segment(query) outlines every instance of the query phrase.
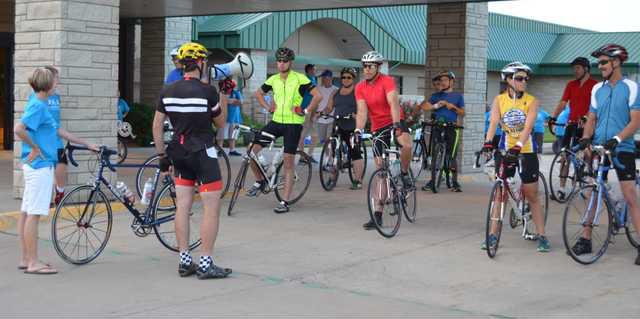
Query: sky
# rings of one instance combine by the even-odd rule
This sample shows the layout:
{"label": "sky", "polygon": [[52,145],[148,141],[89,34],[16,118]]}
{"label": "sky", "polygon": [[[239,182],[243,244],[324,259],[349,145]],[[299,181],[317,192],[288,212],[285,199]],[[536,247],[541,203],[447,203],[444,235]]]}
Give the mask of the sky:
{"label": "sky", "polygon": [[629,32],[633,31],[640,32],[640,0],[518,0],[516,1],[501,1],[489,2],[489,11],[504,14],[581,28],[601,32]]}

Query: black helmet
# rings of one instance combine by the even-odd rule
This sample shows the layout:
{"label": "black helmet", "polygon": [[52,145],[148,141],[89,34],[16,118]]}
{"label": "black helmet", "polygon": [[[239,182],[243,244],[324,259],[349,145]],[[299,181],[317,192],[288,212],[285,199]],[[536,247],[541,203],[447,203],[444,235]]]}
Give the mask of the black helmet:
{"label": "black helmet", "polygon": [[584,57],[577,57],[572,61],[570,65],[572,66],[579,65],[583,67],[588,70],[590,69],[590,63],[588,59]]}
{"label": "black helmet", "polygon": [[350,67],[346,67],[342,69],[340,73],[341,75],[345,73],[349,73],[350,74],[355,78],[357,75],[357,70],[356,72],[355,68]]}
{"label": "black helmet", "polygon": [[283,47],[276,50],[275,55],[276,60],[279,60],[292,61],[295,59],[295,55],[294,51],[288,48],[284,47]]}

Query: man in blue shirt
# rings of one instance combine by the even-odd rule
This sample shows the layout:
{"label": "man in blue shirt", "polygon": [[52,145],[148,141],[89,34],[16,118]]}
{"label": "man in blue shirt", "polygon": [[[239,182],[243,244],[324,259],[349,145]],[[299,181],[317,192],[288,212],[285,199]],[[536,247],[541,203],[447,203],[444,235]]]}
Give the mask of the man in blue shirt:
{"label": "man in blue shirt", "polygon": [[117,120],[122,122],[130,110],[130,108],[127,102],[121,97],[119,97],[117,108]]}
{"label": "man in blue shirt", "polygon": [[544,139],[544,129],[545,131],[544,125],[546,121],[550,118],[550,114],[541,107],[539,107],[538,112],[534,126],[534,131],[533,135],[534,141],[534,147],[537,154],[542,154]]}
{"label": "man in blue shirt", "polygon": [[[633,223],[636,230],[640,229],[640,209],[636,192],[635,181],[636,177],[635,150],[633,136],[640,126],[640,97],[638,84],[622,76],[622,65],[628,58],[627,50],[622,46],[615,44],[608,44],[601,47],[592,53],[593,57],[598,59],[598,66],[604,80],[593,87],[591,98],[591,103],[583,136],[579,143],[581,148],[586,148],[591,142],[593,136],[593,144],[602,145],[614,155],[623,167],[615,167],[621,190]],[[583,235],[571,249],[578,255],[591,253],[591,227],[584,227]],[[640,248],[634,264],[640,265]]]}
{"label": "man in blue shirt", "polygon": [[563,144],[563,138],[565,134],[566,129],[566,125],[568,121],[570,110],[569,105],[567,105],[564,110],[560,113],[555,122],[556,125],[553,126],[553,132],[556,137],[556,139],[553,144],[553,151],[556,155],[560,150]]}
{"label": "man in blue shirt", "polygon": [[170,84],[176,81],[183,79],[183,66],[182,66],[177,58],[178,54],[178,50],[181,46],[179,45],[175,47],[174,47],[170,53],[171,58],[173,63],[175,67],[175,69],[170,72],[167,76],[165,80],[165,85]]}
{"label": "man in blue shirt", "polygon": [[[434,110],[433,117],[438,121],[450,122],[459,124],[459,116],[464,116],[464,99],[462,94],[453,91],[455,75],[452,71],[440,71],[432,80],[437,86],[439,91],[432,94],[428,101],[423,102],[421,108],[426,111]],[[459,129],[448,129],[445,131],[446,145],[446,156],[450,165],[448,169],[451,174],[452,183],[450,183],[449,175],[447,175],[447,184],[450,189],[455,192],[461,192],[461,188],[457,180],[457,169],[458,165],[457,152],[461,134]],[[423,192],[431,188],[432,180],[422,187]],[[431,136],[435,136],[432,132]]]}

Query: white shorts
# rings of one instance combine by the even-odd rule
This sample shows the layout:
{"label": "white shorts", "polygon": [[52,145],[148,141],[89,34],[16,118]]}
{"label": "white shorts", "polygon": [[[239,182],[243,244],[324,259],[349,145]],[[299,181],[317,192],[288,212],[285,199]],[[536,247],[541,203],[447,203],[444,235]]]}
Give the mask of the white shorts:
{"label": "white shorts", "polygon": [[23,164],[24,185],[24,189],[21,207],[21,211],[26,213],[29,215],[40,215],[47,216],[49,212],[49,208],[52,196],[54,177],[54,167],[49,167],[34,169],[27,164]]}

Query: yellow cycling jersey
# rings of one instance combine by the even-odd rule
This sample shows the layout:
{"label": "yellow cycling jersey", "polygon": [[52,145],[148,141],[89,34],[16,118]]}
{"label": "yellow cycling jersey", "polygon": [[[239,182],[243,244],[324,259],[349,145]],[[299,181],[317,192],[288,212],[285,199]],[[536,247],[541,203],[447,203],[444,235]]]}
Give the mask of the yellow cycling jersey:
{"label": "yellow cycling jersey", "polygon": [[[500,123],[503,133],[499,148],[507,150],[514,146],[520,138],[520,136],[525,127],[526,120],[529,109],[535,99],[535,97],[525,92],[522,97],[518,99],[514,99],[506,92],[497,96],[497,101],[500,113]],[[522,145],[521,153],[531,153],[535,152],[537,148],[533,140],[530,135],[527,141]]]}

